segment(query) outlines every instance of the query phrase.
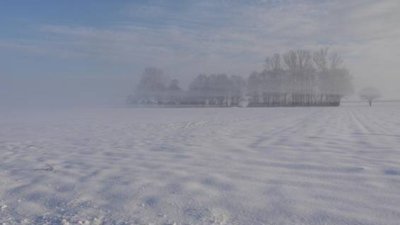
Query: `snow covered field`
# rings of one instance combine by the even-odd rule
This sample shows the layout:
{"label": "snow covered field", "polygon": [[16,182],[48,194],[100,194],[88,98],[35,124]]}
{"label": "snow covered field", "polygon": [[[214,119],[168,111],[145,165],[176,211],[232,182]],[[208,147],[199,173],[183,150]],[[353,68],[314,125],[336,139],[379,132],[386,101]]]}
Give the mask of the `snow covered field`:
{"label": "snow covered field", "polygon": [[328,108],[212,108],[190,109],[109,109],[75,110],[18,113],[0,112],[0,224],[190,224],[230,224],[234,225],[291,224],[317,225],[321,224],[366,224],[398,225],[400,220],[400,104],[381,104],[371,108],[364,105],[351,105]]}

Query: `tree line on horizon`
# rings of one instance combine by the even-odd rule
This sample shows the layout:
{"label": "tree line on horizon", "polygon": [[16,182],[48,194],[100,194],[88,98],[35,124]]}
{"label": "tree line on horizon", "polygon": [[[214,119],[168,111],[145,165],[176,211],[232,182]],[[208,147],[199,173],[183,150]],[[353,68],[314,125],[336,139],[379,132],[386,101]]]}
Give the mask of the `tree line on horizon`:
{"label": "tree line on horizon", "polygon": [[223,74],[200,74],[193,79],[186,90],[181,88],[177,79],[168,80],[162,70],[153,67],[145,69],[133,94],[128,97],[129,104],[146,105],[185,106],[217,106],[221,107],[240,106],[256,107],[277,106],[338,106],[343,97],[353,92],[352,79],[350,73],[345,67],[341,58],[337,53],[330,53],[326,47],[317,51],[301,50],[291,50],[282,54],[276,53],[266,58],[265,65],[262,71],[253,72],[246,79],[240,76]]}

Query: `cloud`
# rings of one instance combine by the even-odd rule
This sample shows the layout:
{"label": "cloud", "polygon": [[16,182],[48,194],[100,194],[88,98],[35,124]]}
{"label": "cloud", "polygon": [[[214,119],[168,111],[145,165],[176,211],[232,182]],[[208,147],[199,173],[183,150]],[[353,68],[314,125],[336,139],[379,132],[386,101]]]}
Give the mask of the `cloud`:
{"label": "cloud", "polygon": [[[89,60],[103,61],[120,65],[134,65],[138,70],[151,65],[159,66],[180,77],[193,76],[202,72],[225,72],[246,75],[252,71],[260,69],[266,56],[276,52],[280,52],[295,48],[316,48],[327,45],[341,53],[361,86],[375,82],[377,70],[385,71],[387,80],[400,82],[395,75],[399,69],[396,60],[400,54],[400,25],[400,2],[396,0],[356,0],[349,2],[339,0],[325,1],[306,0],[228,1],[190,1],[180,4],[160,0],[153,4],[129,4],[121,11],[116,13],[122,14],[122,18],[106,27],[85,26],[78,24],[61,25],[57,24],[45,24],[39,26],[38,35],[44,37],[40,40],[25,40],[21,43],[0,41],[0,48],[14,48],[18,50],[55,56],[79,58]],[[390,84],[382,82],[381,87]]]}

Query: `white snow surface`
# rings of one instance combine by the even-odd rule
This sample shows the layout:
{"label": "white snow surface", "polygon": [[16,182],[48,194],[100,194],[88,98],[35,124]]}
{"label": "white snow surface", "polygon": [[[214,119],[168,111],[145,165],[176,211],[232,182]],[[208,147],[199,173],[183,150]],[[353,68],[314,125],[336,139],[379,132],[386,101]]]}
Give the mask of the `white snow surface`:
{"label": "white snow surface", "polygon": [[130,108],[38,111],[34,112],[0,112],[0,224],[127,224],[182,225],[187,224],[276,225],[280,224],[313,225],[331,224],[348,225],[398,225],[400,220],[400,104],[381,104],[371,108],[363,105],[319,108],[256,108],[146,109]]}

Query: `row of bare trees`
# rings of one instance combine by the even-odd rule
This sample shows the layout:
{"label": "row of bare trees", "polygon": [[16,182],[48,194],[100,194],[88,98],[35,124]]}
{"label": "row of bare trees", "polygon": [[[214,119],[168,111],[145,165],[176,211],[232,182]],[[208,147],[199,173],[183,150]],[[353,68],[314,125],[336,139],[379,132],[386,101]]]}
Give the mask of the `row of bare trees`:
{"label": "row of bare trees", "polygon": [[298,105],[339,105],[342,97],[348,95],[353,91],[351,77],[348,71],[343,65],[342,61],[338,54],[334,53],[330,54],[326,48],[315,52],[311,52],[306,50],[296,50],[289,51],[282,55],[276,54],[267,58],[264,70],[260,72],[253,72],[248,79],[248,94],[250,98],[249,104],[253,106]]}
{"label": "row of bare trees", "polygon": [[180,88],[178,80],[167,80],[160,69],[153,68],[147,68],[144,72],[134,94],[129,97],[130,102],[136,104],[175,105],[208,106],[229,106],[246,105],[254,107],[273,106],[338,106],[342,98],[353,91],[351,77],[348,71],[343,65],[342,59],[335,53],[329,53],[328,49],[323,49],[313,52],[306,50],[292,50],[282,54],[274,54],[266,59],[265,67],[262,71],[251,73],[247,80],[239,76],[229,76],[225,74],[199,75],[190,83],[187,91]]}
{"label": "row of bare trees", "polygon": [[246,82],[241,76],[229,76],[225,74],[214,74],[210,75],[200,74],[191,82],[187,90],[183,90],[179,85],[179,81],[175,79],[168,81],[161,70],[156,68],[146,68],[135,90],[135,93],[128,98],[129,102],[134,104],[149,105],[173,105],[212,106],[229,106],[238,105],[245,95]]}

